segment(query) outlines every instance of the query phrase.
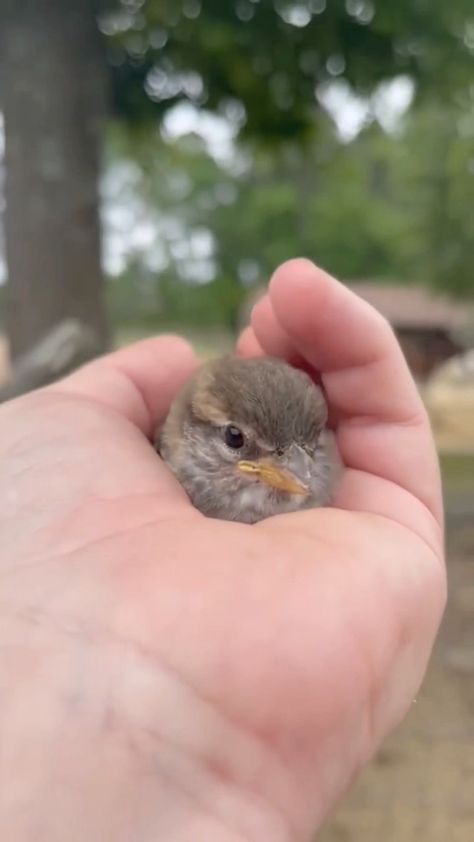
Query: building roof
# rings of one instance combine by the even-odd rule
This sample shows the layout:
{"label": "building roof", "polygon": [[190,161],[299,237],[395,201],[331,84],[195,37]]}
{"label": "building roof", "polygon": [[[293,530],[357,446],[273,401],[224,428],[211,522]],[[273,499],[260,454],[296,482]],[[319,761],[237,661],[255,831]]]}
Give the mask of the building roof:
{"label": "building roof", "polygon": [[349,287],[383,314],[386,319],[396,328],[441,329],[452,331],[456,331],[465,327],[469,319],[469,306],[464,302],[457,302],[437,294],[422,286],[412,286],[367,282],[347,282]]}

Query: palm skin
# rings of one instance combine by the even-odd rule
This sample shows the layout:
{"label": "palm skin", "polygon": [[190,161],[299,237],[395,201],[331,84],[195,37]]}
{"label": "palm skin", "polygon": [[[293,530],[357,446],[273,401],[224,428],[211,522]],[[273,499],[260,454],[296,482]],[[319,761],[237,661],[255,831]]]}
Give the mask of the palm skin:
{"label": "palm skin", "polygon": [[207,519],[198,513],[146,440],[195,363],[191,350],[177,338],[149,340],[92,364],[56,386],[4,406],[0,412],[1,450],[0,682],[7,699],[0,713],[0,837],[18,842],[40,841],[181,842],[305,842],[407,709],[419,688],[446,600],[438,466],[426,416],[391,331],[376,313],[307,261],[298,260],[279,268],[239,344],[239,354],[276,354],[302,364],[322,378],[346,471],[334,507],[281,516],[251,526]]}

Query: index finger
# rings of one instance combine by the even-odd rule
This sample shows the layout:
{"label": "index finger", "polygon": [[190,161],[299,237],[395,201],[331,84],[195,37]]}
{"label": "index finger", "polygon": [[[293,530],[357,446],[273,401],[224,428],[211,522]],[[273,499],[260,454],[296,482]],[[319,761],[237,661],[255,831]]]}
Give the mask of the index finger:
{"label": "index finger", "polygon": [[306,260],[295,260],[282,265],[272,278],[267,298],[257,305],[251,320],[257,339],[266,353],[289,357],[293,350],[304,357],[310,365],[320,371],[330,406],[338,419],[337,432],[339,448],[346,466],[373,474],[395,483],[414,494],[441,520],[442,512],[438,465],[427,415],[420,396],[392,330],[384,318],[369,305],[344,286]]}

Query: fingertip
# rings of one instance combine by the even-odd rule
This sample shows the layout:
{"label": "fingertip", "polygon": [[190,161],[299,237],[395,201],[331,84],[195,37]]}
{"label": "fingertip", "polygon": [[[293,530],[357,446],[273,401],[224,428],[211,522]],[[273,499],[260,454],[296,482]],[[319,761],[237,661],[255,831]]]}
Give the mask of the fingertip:
{"label": "fingertip", "polygon": [[309,260],[298,258],[282,265],[272,278],[269,289],[269,298],[277,321],[303,355],[319,368],[329,369],[369,363],[386,351],[389,339],[393,346],[393,332],[385,318],[366,301],[357,295],[345,284],[339,281]]}
{"label": "fingertip", "polygon": [[303,256],[288,259],[278,266],[274,272],[270,280],[270,285],[277,281],[282,277],[289,275],[298,274],[301,272],[314,272],[317,268],[316,264],[311,260]]}
{"label": "fingertip", "polygon": [[279,291],[303,282],[317,283],[320,277],[327,274],[314,263],[309,258],[299,257],[290,259],[281,264],[274,272],[269,283],[269,293],[271,297]]}
{"label": "fingertip", "polygon": [[[289,319],[291,323],[294,307],[298,304],[298,322],[300,318],[300,311],[304,314],[304,305],[310,295],[312,301],[313,309],[317,299],[318,306],[323,312],[326,293],[332,289],[333,292],[342,285],[311,261],[305,258],[295,258],[281,265],[273,275],[269,285],[269,298],[278,318],[283,317],[283,323]],[[313,311],[309,316],[314,317]]]}
{"label": "fingertip", "polygon": [[253,327],[249,326],[241,333],[236,345],[236,352],[238,356],[249,357],[255,357],[264,356],[264,352],[254,333]]}
{"label": "fingertip", "polygon": [[255,326],[263,323],[264,322],[271,322],[273,318],[272,311],[272,305],[269,297],[267,294],[257,302],[252,308],[250,316],[250,323],[253,330],[255,331]]}
{"label": "fingertip", "polygon": [[268,355],[289,359],[294,355],[294,348],[291,343],[288,336],[284,330],[276,317],[272,303],[268,294],[254,306],[251,316],[251,325],[257,340],[260,345]]}

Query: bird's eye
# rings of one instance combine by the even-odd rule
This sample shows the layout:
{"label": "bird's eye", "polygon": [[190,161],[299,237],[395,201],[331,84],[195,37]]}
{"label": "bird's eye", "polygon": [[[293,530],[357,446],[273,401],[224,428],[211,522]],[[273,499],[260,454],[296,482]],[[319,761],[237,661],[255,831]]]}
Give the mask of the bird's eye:
{"label": "bird's eye", "polygon": [[239,449],[243,447],[244,443],[244,437],[242,431],[237,427],[232,425],[228,425],[225,429],[224,437],[226,443],[228,447],[235,449]]}

